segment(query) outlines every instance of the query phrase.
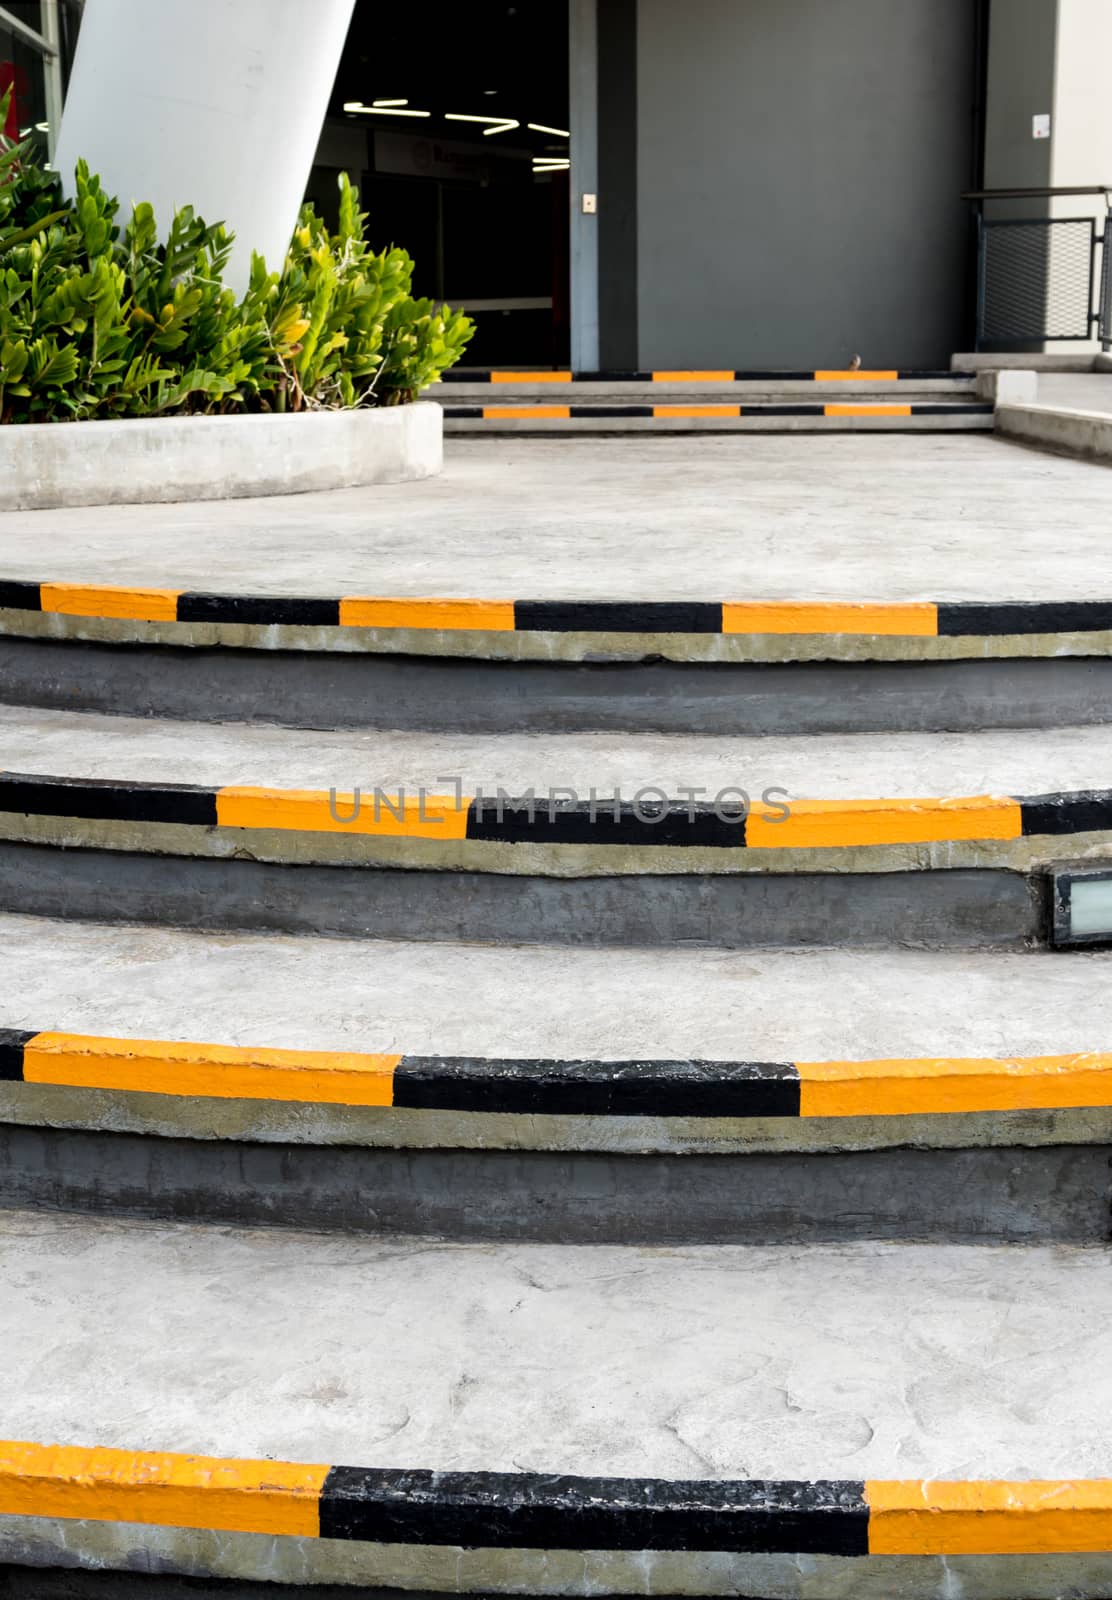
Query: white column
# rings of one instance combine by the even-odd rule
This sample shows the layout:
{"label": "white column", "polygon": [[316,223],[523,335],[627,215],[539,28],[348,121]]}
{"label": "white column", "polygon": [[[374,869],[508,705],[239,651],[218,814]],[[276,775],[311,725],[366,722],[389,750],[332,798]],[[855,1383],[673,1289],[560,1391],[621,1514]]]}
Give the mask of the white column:
{"label": "white column", "polygon": [[246,285],[253,249],[262,253],[273,271],[279,268],[296,221],[353,10],[354,0],[86,0],[55,160],[69,193],[76,161],[84,156],[107,190],[120,196],[124,211],[140,201],[150,201],[163,233],[175,208],[189,204],[208,222],[224,221],[238,237],[227,277],[238,291]]}

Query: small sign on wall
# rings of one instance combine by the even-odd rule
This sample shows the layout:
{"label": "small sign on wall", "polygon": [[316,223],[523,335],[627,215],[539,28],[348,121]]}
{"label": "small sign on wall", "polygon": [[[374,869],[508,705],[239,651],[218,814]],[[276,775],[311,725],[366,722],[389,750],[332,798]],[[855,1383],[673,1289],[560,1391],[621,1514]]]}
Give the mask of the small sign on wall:
{"label": "small sign on wall", "polygon": [[1051,117],[1049,113],[1034,114],[1032,121],[1032,137],[1037,140],[1050,138],[1051,128]]}

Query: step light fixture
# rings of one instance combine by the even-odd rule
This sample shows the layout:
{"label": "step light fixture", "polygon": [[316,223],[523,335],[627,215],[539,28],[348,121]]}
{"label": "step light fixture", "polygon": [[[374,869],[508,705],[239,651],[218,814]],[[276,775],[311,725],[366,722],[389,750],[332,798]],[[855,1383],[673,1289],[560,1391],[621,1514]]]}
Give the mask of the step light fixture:
{"label": "step light fixture", "polygon": [[1050,869],[1052,893],[1050,941],[1053,948],[1068,948],[1112,945],[1112,865],[1094,866],[1079,863]]}

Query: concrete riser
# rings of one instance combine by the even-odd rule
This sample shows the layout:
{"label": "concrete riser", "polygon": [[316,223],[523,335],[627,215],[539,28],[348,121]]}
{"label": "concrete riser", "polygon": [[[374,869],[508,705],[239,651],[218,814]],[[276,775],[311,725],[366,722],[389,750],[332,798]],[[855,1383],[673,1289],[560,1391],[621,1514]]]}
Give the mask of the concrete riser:
{"label": "concrete riser", "polygon": [[655,661],[596,664],[528,661],[510,662],[396,656],[76,643],[0,637],[0,702],[13,705],[204,721],[254,720],[294,727],[370,728],[475,733],[602,731],[758,735],[903,731],[920,732],[1097,725],[1112,721],[1112,657],[1072,657],[925,662],[714,664]]}
{"label": "concrete riser", "polygon": [[684,1156],[488,1151],[363,1149],[198,1140],[2,1125],[0,1129],[0,1207],[102,1212],[168,1220],[446,1237],[454,1240],[647,1245],[718,1244],[776,1245],[874,1239],[943,1242],[1105,1243],[1109,1236],[1111,1150],[1103,1146],[945,1150],[900,1149],[812,1154]]}
{"label": "concrete riser", "polygon": [[164,856],[83,848],[67,849],[4,841],[0,843],[0,910],[100,921],[133,921],[192,928],[259,930],[366,938],[592,946],[711,946],[715,947],[822,946],[1022,949],[1043,941],[1048,928],[1048,879],[991,869],[872,873],[807,873],[747,875],[635,875],[583,878],[561,878],[462,871],[275,864],[240,859]]}

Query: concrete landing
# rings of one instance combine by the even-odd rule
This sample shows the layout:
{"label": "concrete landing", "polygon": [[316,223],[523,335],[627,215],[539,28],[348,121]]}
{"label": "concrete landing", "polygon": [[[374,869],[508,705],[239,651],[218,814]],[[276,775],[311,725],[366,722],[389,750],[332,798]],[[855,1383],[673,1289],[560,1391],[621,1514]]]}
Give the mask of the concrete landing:
{"label": "concrete landing", "polygon": [[461,440],[452,443],[442,476],[419,483],[227,503],[0,513],[0,579],[162,586],[198,591],[300,596],[353,594],[555,599],[966,601],[1092,599],[1095,574],[1105,570],[1110,480],[1098,466],[1026,452],[989,437],[765,437],[749,439]]}
{"label": "concrete landing", "polygon": [[[802,1250],[471,1247],[225,1231],[0,1214],[1,1311],[10,1386],[4,1421],[12,1440],[120,1449],[76,1478],[65,1456],[3,1445],[17,1485],[34,1458],[53,1476],[51,1494],[0,1517],[0,1559],[20,1563],[471,1593],[923,1597],[953,1592],[983,1600],[1107,1595],[1112,1584],[1098,1481],[1112,1476],[1108,1439],[1092,1422],[1112,1400],[1105,1349],[1111,1290],[1102,1251],[853,1246]],[[375,1469],[362,1478],[390,1487],[389,1542],[374,1542],[372,1517],[318,1536],[339,1486],[364,1480],[328,1474],[336,1465]],[[486,1527],[526,1484],[552,1501],[550,1547],[519,1544],[508,1512],[494,1533],[451,1541],[437,1526]],[[650,1529],[657,1510],[686,1500],[700,1505],[700,1533],[671,1541]],[[576,1543],[572,1507],[581,1477],[594,1477],[595,1544]],[[176,1470],[177,1527],[166,1527],[148,1488]],[[760,1529],[714,1511],[728,1484],[731,1505],[751,1500],[759,1479]],[[253,1475],[269,1492],[274,1508],[236,1506]],[[613,1508],[633,1495],[649,1549],[629,1537],[634,1520]],[[438,1499],[466,1486],[469,1497],[447,1525]],[[173,1466],[152,1451],[218,1458]],[[810,1526],[819,1507],[844,1533]],[[992,1501],[989,1519],[955,1513]],[[111,1464],[114,1493],[97,1492]],[[214,1481],[206,1469],[239,1458]]]}

